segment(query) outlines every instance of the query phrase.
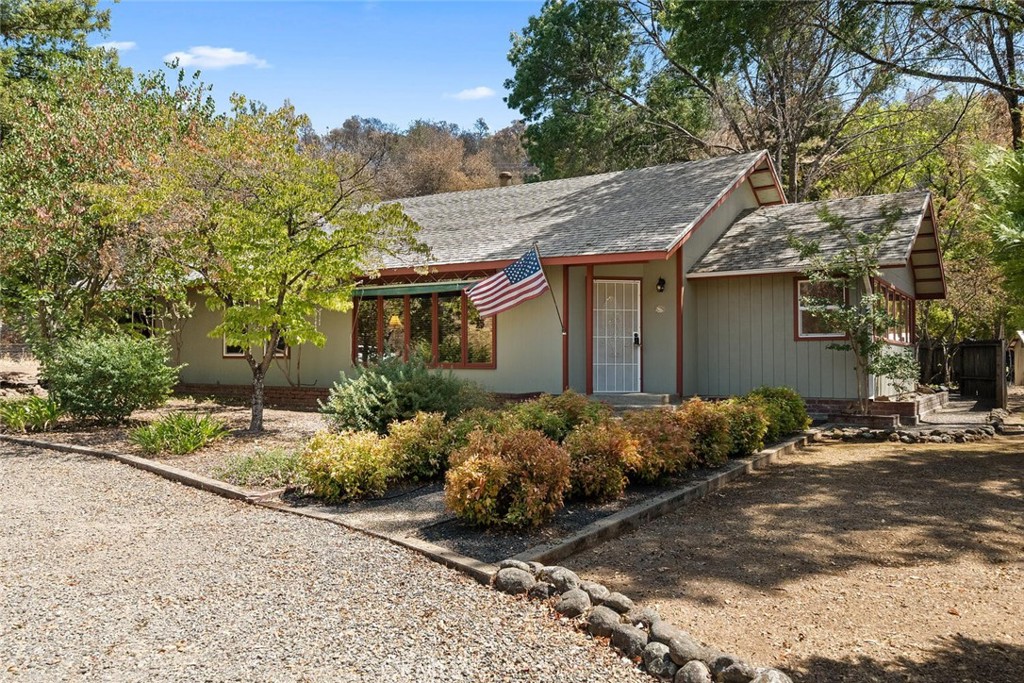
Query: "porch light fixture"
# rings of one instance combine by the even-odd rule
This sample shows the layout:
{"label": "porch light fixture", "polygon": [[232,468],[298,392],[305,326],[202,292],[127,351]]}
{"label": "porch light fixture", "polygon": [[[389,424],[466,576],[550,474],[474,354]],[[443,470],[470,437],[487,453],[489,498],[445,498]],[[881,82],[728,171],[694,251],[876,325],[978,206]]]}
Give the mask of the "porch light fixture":
{"label": "porch light fixture", "polygon": [[389,321],[389,326],[393,328],[398,328],[403,326],[402,322],[398,315],[392,315]]}
{"label": "porch light fixture", "polygon": [[656,288],[657,292],[665,292],[666,282],[663,277],[659,277],[656,284]]}

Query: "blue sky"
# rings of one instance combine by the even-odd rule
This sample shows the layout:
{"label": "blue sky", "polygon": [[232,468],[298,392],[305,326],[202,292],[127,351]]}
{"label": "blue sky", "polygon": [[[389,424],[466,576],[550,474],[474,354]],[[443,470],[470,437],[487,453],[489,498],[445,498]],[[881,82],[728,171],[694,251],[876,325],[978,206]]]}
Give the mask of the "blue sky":
{"label": "blue sky", "polygon": [[417,118],[447,121],[469,128],[481,116],[494,131],[517,117],[503,102],[503,81],[513,74],[507,59],[510,32],[522,30],[530,16],[540,11],[541,0],[505,2],[403,2],[383,0],[374,2],[244,2],[124,0],[105,5],[111,9],[111,31],[91,41],[116,46],[123,64],[143,71],[161,67],[166,56],[178,53],[189,70],[200,69],[222,107],[230,93],[238,92],[276,107],[287,98],[310,117],[318,131],[334,127],[353,114],[375,118],[404,127]]}

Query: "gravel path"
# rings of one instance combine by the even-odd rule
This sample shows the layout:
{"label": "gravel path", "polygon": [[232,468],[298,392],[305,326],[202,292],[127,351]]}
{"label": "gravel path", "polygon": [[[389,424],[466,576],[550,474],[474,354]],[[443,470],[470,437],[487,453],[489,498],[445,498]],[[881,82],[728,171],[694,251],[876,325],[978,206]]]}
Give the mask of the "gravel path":
{"label": "gravel path", "polygon": [[572,569],[659,610],[662,616],[711,644],[758,663],[786,668],[802,683],[932,683],[1024,682],[1024,440],[1002,438],[964,444],[843,444],[813,447],[782,459],[781,463],[650,523],[635,532],[579,554],[565,562]]}
{"label": "gravel path", "polygon": [[0,444],[0,681],[638,681],[648,680],[630,665],[554,618],[546,608],[498,594],[401,548],[324,523],[231,502],[114,463]]}

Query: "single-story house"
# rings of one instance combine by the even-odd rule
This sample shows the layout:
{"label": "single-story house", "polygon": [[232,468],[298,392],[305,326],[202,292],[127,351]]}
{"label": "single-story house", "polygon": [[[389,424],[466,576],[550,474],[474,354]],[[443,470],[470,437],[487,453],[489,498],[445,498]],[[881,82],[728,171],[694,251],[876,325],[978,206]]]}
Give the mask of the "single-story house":
{"label": "single-story house", "polygon": [[[825,251],[839,247],[821,216],[821,208],[867,228],[881,223],[886,207],[897,206],[903,213],[884,247],[879,281],[900,324],[884,333],[893,346],[914,344],[914,301],[946,296],[931,196],[921,191],[789,205],[767,152],[758,152],[582,177],[413,198],[400,203],[422,228],[419,238],[432,249],[429,262],[395,258],[387,262],[377,279],[362,283],[349,313],[323,312],[320,323],[329,340],[324,348],[300,347],[287,351],[267,378],[267,385],[325,388],[367,358],[421,349],[438,365],[501,393],[560,392],[568,388],[585,394],[645,393],[676,396],[726,396],[764,385],[790,385],[806,398],[846,403],[857,396],[852,354],[827,349],[834,336],[800,306],[810,286],[801,273],[805,265],[787,240],[790,232],[819,241]],[[211,385],[248,391],[250,369],[226,345],[208,336],[218,316],[200,305],[180,336],[180,360],[188,364],[181,379],[198,391],[210,391]],[[513,262],[536,245],[551,291],[491,318],[481,318],[465,296],[464,288]],[[881,382],[871,382],[876,396],[891,391]]]}

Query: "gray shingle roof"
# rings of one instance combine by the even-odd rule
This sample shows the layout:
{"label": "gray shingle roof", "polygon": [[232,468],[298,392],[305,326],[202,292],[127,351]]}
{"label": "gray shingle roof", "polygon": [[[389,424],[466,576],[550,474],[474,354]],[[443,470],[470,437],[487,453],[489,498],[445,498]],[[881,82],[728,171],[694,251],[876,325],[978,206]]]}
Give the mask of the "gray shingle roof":
{"label": "gray shingle roof", "polygon": [[824,207],[832,214],[846,219],[851,227],[869,232],[882,224],[887,207],[898,207],[902,213],[880,253],[880,265],[895,265],[905,263],[922,218],[922,214],[929,196],[927,192],[911,191],[904,193],[781,205],[759,208],[739,218],[708,250],[689,271],[691,275],[728,273],[750,271],[800,271],[808,265],[800,259],[798,252],[789,245],[789,234],[794,233],[802,239],[819,241],[823,255],[835,254],[842,248],[837,236],[821,218],[821,212]]}
{"label": "gray shingle roof", "polygon": [[[591,255],[667,250],[763,153],[759,152],[683,163],[497,188],[450,193],[398,200],[405,212],[422,226],[418,238],[430,246],[433,264],[451,264],[498,261],[518,258],[537,242],[543,257]],[[384,268],[421,266],[423,259],[387,259]]]}

